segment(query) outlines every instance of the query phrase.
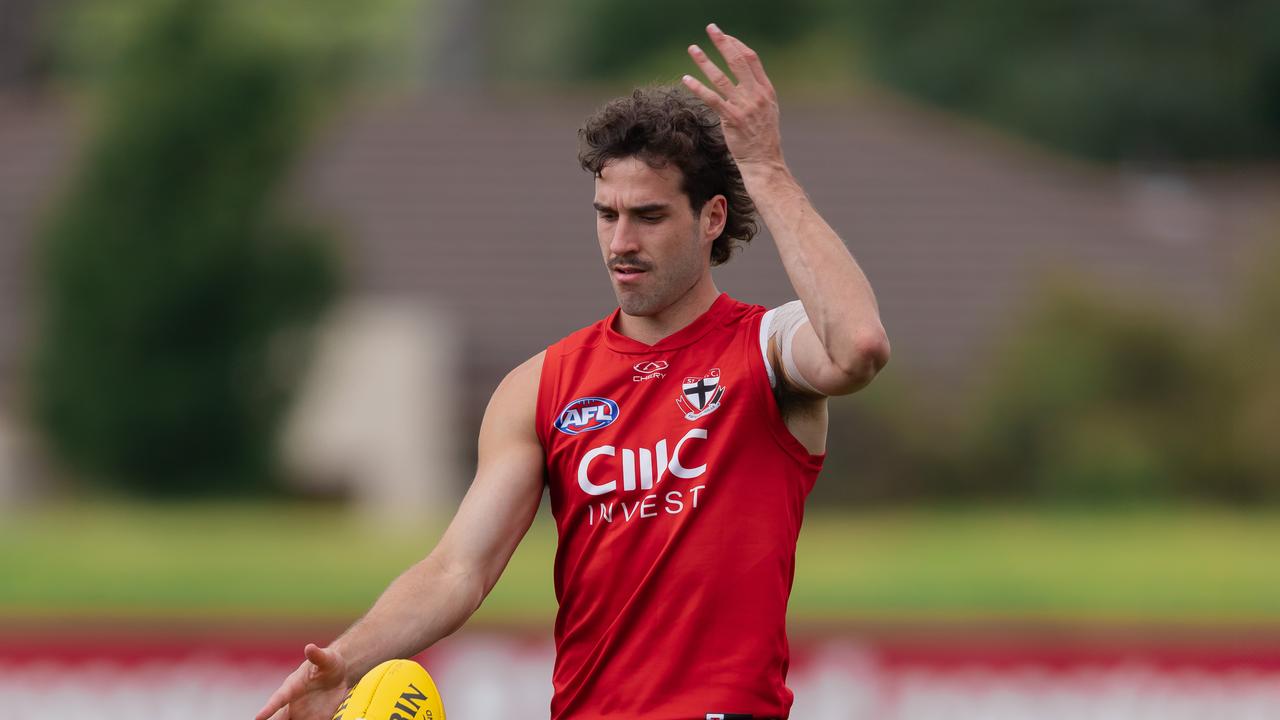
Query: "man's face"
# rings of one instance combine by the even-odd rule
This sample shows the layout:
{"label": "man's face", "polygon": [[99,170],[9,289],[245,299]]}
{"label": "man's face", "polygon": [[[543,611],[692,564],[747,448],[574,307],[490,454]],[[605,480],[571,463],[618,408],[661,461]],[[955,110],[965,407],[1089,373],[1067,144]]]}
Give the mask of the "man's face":
{"label": "man's face", "polygon": [[594,206],[597,213],[597,232],[601,249],[620,308],[631,316],[648,316],[660,312],[685,294],[710,268],[710,245],[724,225],[724,199],[716,195],[697,215],[692,211],[688,197],[681,189],[682,172],[672,164],[655,169],[639,158],[629,157],[606,162],[595,184]]}

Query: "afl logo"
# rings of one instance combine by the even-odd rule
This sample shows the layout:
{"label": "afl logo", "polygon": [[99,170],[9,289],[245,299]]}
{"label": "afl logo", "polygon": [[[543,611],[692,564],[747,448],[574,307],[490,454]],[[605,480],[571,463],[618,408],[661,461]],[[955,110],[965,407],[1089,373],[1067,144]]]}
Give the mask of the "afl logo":
{"label": "afl logo", "polygon": [[580,433],[605,427],[616,421],[619,415],[619,408],[617,403],[610,399],[598,397],[583,397],[575,400],[566,405],[558,417],[554,425],[557,430],[568,435],[576,435]]}

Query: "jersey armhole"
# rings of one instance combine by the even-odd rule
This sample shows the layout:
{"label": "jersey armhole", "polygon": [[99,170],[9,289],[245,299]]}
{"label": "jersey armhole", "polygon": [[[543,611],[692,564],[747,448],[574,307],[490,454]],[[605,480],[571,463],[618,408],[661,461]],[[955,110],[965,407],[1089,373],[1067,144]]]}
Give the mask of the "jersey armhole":
{"label": "jersey armhole", "polygon": [[776,313],[776,308],[767,311],[762,315],[759,321],[759,326],[757,334],[759,343],[760,355],[764,365],[767,375],[768,382],[771,389],[777,387],[777,378],[774,369],[768,359],[768,351],[769,331],[771,322]]}
{"label": "jersey armhole", "polygon": [[544,355],[539,382],[535,412],[535,431],[546,456],[550,455],[549,439],[549,425],[546,421],[553,416],[554,408],[552,404],[558,396],[562,353],[560,342],[548,347]]}
{"label": "jersey armhole", "polygon": [[780,447],[800,463],[804,465],[820,468],[827,453],[813,454],[792,434],[786,424],[773,392],[773,374],[766,357],[767,348],[763,347],[764,338],[763,332],[766,313],[757,314],[747,338],[750,349],[753,385],[756,389],[756,394],[765,412],[767,426]]}

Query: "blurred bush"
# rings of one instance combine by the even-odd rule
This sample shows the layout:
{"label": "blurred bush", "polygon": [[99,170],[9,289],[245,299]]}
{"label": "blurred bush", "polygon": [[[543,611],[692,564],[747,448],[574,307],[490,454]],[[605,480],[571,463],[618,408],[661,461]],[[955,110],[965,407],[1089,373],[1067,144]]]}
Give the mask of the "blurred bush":
{"label": "blurred bush", "polygon": [[859,506],[867,504],[905,502],[956,495],[955,469],[949,466],[957,455],[957,438],[946,414],[928,406],[929,399],[914,392],[909,373],[903,374],[901,363],[891,362],[868,387],[852,395],[829,399],[828,452],[823,471],[813,492],[815,499],[823,505]]}
{"label": "blurred bush", "polygon": [[[209,0],[152,0],[109,8],[118,25],[105,25],[98,44],[70,44],[72,64],[87,68],[78,79],[92,90],[97,117],[75,177],[42,234],[42,332],[33,365],[34,409],[53,449],[78,475],[141,494],[168,495],[262,490],[272,479],[275,428],[303,354],[298,340],[336,291],[337,267],[327,236],[283,208],[282,189],[318,115],[345,78],[353,45],[340,35],[323,40],[280,31],[281,5],[265,16],[258,4]],[[318,9],[293,3],[293,15],[314,27]],[[68,38],[84,40],[84,18],[71,18]],[[87,3],[80,12],[103,13],[103,3]]]}
{"label": "blurred bush", "polygon": [[1021,331],[998,352],[992,383],[978,402],[960,466],[967,469],[963,479],[969,490],[994,495],[1029,495],[1050,500],[1081,501],[1128,501],[1169,497],[1213,486],[1214,475],[1221,470],[1223,393],[1227,389],[1190,318],[1179,318],[1142,300],[1080,283],[1058,282],[1035,306]]}
{"label": "blurred bush", "polygon": [[1280,260],[1279,243],[1255,262],[1232,325],[1216,329],[1198,325],[1191,314],[1147,298],[1064,276],[1050,282],[991,356],[988,382],[976,390],[975,396],[948,415],[914,394],[888,370],[867,391],[832,401],[828,468],[815,493],[826,502],[843,503],[983,499],[1030,500],[1055,504],[1130,504],[1165,501],[1208,500],[1241,504],[1280,501],[1280,447],[1274,440],[1280,421]]}
{"label": "blurred bush", "polygon": [[1280,411],[1280,237],[1250,259],[1243,302],[1229,336],[1222,346],[1222,372],[1227,374],[1232,390],[1230,401],[1235,410],[1229,417],[1229,452],[1237,461],[1241,471],[1231,477],[1238,495],[1280,501]]}

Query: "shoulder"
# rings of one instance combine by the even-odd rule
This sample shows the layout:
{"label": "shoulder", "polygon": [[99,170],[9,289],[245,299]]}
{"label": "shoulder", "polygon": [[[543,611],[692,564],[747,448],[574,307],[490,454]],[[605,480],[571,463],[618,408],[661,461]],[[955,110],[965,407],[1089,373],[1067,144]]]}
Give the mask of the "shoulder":
{"label": "shoulder", "polygon": [[724,322],[731,325],[749,322],[766,313],[768,309],[761,305],[746,302],[730,297],[730,301],[724,312]]}
{"label": "shoulder", "polygon": [[480,431],[481,449],[506,442],[525,441],[537,441],[535,426],[539,382],[545,350],[528,359],[510,371],[503,379],[493,393],[482,419]]}
{"label": "shoulder", "polygon": [[522,399],[535,400],[538,388],[544,361],[548,351],[544,350],[526,360],[507,373],[495,391],[491,402],[491,406],[496,403],[518,402]]}
{"label": "shoulder", "polygon": [[573,332],[549,346],[546,352],[551,353],[558,357],[570,354],[576,351],[595,347],[603,342],[607,325],[611,315],[594,323]]}

